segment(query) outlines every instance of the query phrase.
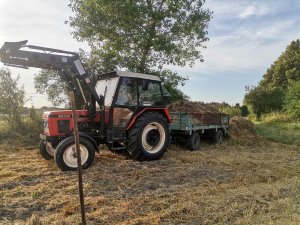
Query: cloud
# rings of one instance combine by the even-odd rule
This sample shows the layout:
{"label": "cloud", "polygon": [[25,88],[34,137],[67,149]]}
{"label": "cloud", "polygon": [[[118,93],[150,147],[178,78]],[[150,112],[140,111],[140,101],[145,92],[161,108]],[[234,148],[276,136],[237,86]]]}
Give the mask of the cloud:
{"label": "cloud", "polygon": [[248,17],[256,14],[257,10],[257,8],[253,5],[246,7],[244,11],[241,12],[238,16],[243,19],[247,18]]}
{"label": "cloud", "polygon": [[248,6],[249,2],[242,1],[240,5],[238,16],[239,18],[243,19],[247,19],[250,17],[257,16],[255,17],[260,17],[277,13],[280,9],[281,8],[274,7],[270,7],[270,6],[268,2],[262,2],[252,1],[252,4]]}
{"label": "cloud", "polygon": [[290,42],[300,37],[299,29],[300,19],[299,9],[300,5],[292,1],[282,3],[278,1],[273,2],[265,1],[208,1],[205,6],[214,12],[214,17],[209,25],[208,35],[210,39],[207,45],[207,49],[201,50],[205,59],[204,63],[197,62],[193,68],[176,68],[180,75],[189,75],[190,79],[182,89],[186,93],[191,96],[193,100],[214,101],[226,101],[232,104],[236,102],[242,102],[243,98],[245,85],[255,85],[259,82],[269,66],[276,60]]}
{"label": "cloud", "polygon": [[[300,22],[300,16],[297,8],[295,9],[289,4],[282,4],[279,2],[272,2],[251,1],[250,6],[248,1],[236,1],[232,2],[218,1],[210,1],[206,6],[215,12],[208,31],[210,40],[207,44],[207,48],[203,52],[205,61],[204,64],[196,63],[195,68],[203,68],[214,71],[218,70],[220,71],[251,70],[256,67],[260,73],[262,68],[266,69],[281,53],[290,42],[299,37],[299,30],[298,25]],[[287,12],[290,16],[286,16]]]}

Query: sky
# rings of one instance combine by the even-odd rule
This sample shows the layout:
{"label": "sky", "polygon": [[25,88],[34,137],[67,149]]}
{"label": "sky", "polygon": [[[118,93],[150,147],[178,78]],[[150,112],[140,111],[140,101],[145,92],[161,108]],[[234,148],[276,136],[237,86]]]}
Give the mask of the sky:
{"label": "sky", "polygon": [[[236,103],[242,103],[246,85],[256,85],[261,80],[263,75],[270,66],[280,55],[291,41],[300,38],[300,0],[287,0],[283,1],[275,0],[207,0],[204,7],[213,11],[213,17],[209,24],[208,33],[209,40],[206,44],[207,48],[201,50],[204,57],[204,62],[197,61],[193,67],[171,67],[182,76],[188,76],[189,80],[180,89],[194,101],[215,102],[226,102],[232,105]],[[0,0],[0,45],[6,41],[15,41],[28,40],[29,44],[72,51],[76,51],[80,48],[88,50],[87,43],[78,42],[71,36],[72,28],[64,22],[74,14],[68,6],[69,0]],[[14,77],[20,75],[20,85],[24,85],[27,98],[32,100],[27,101],[26,106],[34,105],[36,108],[44,106],[51,106],[46,95],[38,95],[34,89],[33,78],[38,69],[27,69],[10,68]],[[0,68],[4,65],[0,62]]]}

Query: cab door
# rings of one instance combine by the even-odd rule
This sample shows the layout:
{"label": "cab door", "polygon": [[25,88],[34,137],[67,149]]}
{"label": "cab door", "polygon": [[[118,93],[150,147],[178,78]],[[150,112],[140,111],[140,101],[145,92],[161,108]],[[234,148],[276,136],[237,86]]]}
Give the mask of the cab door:
{"label": "cab door", "polygon": [[117,128],[126,128],[132,116],[136,110],[138,106],[138,98],[137,89],[138,91],[137,83],[137,79],[135,78],[122,77],[118,86],[117,90],[112,107],[112,115],[111,119],[112,123],[112,127]]}

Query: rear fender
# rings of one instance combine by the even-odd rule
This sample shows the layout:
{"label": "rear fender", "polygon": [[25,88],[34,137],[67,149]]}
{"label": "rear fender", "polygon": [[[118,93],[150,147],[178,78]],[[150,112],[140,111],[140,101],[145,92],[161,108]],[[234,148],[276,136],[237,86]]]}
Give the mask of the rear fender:
{"label": "rear fender", "polygon": [[164,116],[167,118],[168,123],[171,123],[171,118],[169,112],[167,108],[145,108],[142,110],[137,114],[133,117],[127,128],[127,130],[129,130],[135,122],[143,113],[151,111],[152,112],[159,112]]}

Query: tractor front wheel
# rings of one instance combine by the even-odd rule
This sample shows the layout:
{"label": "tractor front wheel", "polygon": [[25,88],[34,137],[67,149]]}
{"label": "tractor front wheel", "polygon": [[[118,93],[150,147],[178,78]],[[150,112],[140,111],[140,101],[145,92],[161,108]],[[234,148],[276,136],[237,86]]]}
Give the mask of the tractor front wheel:
{"label": "tractor front wheel", "polygon": [[169,143],[170,134],[169,133],[168,124],[166,118],[159,113],[155,112],[148,112],[143,115],[138,119],[134,125],[129,131],[129,136],[128,152],[132,155],[134,159],[142,161],[145,160],[152,160],[159,159],[163,155],[167,148]]}
{"label": "tractor front wheel", "polygon": [[[54,158],[57,165],[62,171],[72,170],[76,170],[78,168],[76,148],[75,141],[73,137],[68,137],[60,142],[55,151]],[[81,164],[83,169],[87,169],[93,163],[95,155],[95,148],[92,143],[88,139],[84,138],[80,138],[80,144]]]}
{"label": "tractor front wheel", "polygon": [[39,150],[40,154],[44,159],[49,160],[53,158],[54,156],[54,149],[52,147],[48,146],[47,145],[46,141],[42,139],[41,138],[39,145]]}

